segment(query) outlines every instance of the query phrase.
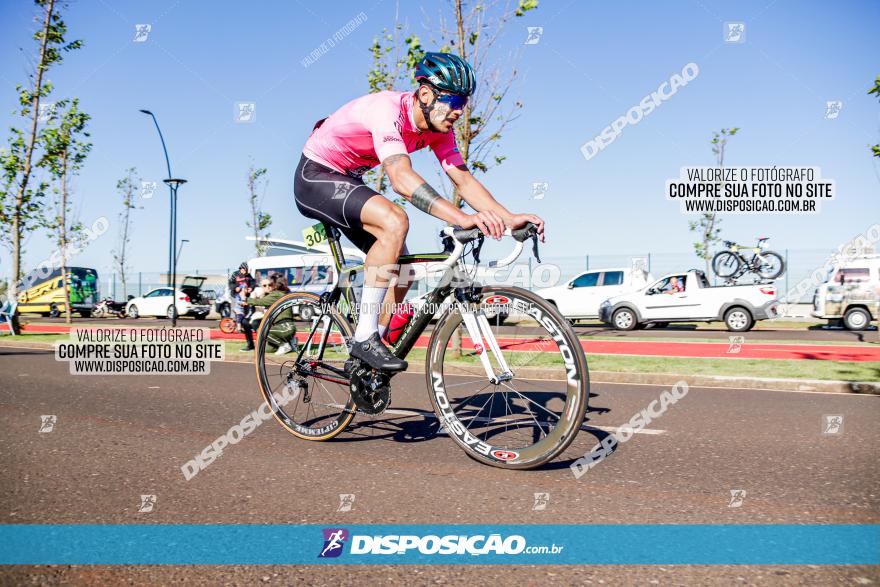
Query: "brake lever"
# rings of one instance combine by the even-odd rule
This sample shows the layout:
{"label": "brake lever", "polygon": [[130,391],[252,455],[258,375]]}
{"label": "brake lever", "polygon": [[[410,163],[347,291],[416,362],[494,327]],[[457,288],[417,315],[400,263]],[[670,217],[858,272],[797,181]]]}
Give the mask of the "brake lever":
{"label": "brake lever", "polygon": [[474,247],[472,253],[475,262],[478,263],[480,262],[480,252],[485,240],[483,236],[480,236],[477,241],[477,243]]}
{"label": "brake lever", "polygon": [[539,264],[541,263],[541,262],[538,251],[538,236],[536,232],[535,234],[533,234],[531,238],[533,243],[533,254]]}

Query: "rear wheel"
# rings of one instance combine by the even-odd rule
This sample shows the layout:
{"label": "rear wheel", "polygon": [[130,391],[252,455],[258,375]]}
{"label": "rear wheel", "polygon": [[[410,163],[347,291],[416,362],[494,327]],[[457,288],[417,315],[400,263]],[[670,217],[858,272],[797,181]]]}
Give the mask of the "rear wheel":
{"label": "rear wheel", "polygon": [[754,262],[756,266],[756,271],[760,277],[768,280],[777,278],[783,274],[785,267],[784,259],[778,253],[771,251],[765,251],[755,258]]}
{"label": "rear wheel", "polygon": [[843,320],[844,325],[848,330],[857,331],[866,329],[870,323],[871,317],[867,310],[860,308],[850,308],[845,314]]}
{"label": "rear wheel", "polygon": [[729,251],[723,251],[718,253],[713,257],[712,264],[712,268],[716,275],[721,278],[727,278],[736,274],[740,268],[741,260],[739,256]]}
{"label": "rear wheel", "polygon": [[744,332],[750,330],[754,324],[754,320],[751,314],[746,308],[740,307],[735,307],[728,310],[725,314],[724,320],[729,331],[738,332]]}
{"label": "rear wheel", "polygon": [[166,317],[169,319],[173,319],[177,317],[179,317],[179,312],[178,314],[174,303],[167,308],[166,313]]}
{"label": "rear wheel", "polygon": [[[493,342],[484,336],[481,345],[471,339],[460,306],[451,307],[440,319],[429,343],[426,370],[430,399],[443,429],[471,457],[483,463],[502,468],[523,469],[538,467],[562,454],[571,443],[583,422],[589,394],[589,378],[586,359],[576,334],[553,306],[531,292],[513,287],[483,287],[480,295],[483,302],[491,296],[494,306],[502,302],[518,315],[523,314],[538,323],[537,332],[534,326],[508,327],[503,332],[489,320],[484,325],[494,337],[498,353],[493,352]],[[479,323],[483,304],[471,304]],[[494,379],[489,379],[483,363],[484,358],[488,360]],[[462,340],[460,351],[453,342],[460,336]]]}
{"label": "rear wheel", "polygon": [[225,317],[220,320],[219,324],[219,328],[223,333],[230,334],[235,333],[237,328],[234,319],[227,317]]}
{"label": "rear wheel", "polygon": [[[356,408],[349,390],[349,377],[344,368],[349,355],[346,343],[354,334],[350,324],[335,307],[321,308],[320,299],[317,295],[305,292],[295,292],[282,297],[271,306],[261,321],[256,342],[256,368],[261,394],[270,407],[275,418],[287,431],[301,439],[316,441],[328,440],[342,433],[356,415]],[[308,321],[295,319],[295,307],[307,307],[313,318]]]}

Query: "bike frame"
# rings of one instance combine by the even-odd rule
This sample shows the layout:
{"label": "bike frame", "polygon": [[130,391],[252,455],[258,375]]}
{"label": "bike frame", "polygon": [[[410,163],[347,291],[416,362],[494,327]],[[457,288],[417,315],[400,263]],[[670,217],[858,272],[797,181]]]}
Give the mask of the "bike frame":
{"label": "bike frame", "polygon": [[[466,302],[462,302],[462,317],[471,340],[475,345],[485,345],[495,358],[502,370],[502,374],[496,374],[489,360],[488,353],[482,352],[479,356],[489,381],[496,384],[511,379],[513,375],[506,362],[485,315],[480,311],[466,310]],[[460,302],[467,299],[465,291],[470,288],[456,287],[446,284],[441,284],[427,294],[426,301],[415,313],[400,337],[390,350],[398,358],[404,359],[412,349],[427,326],[437,313],[436,308],[457,289],[465,294],[458,297]],[[337,273],[337,279],[332,291],[322,296],[322,304],[336,305],[344,297],[350,308],[356,308],[356,300],[352,285],[356,274],[364,270],[364,265],[346,266],[338,229],[325,224],[324,228]],[[447,261],[450,257],[450,253],[425,253],[404,255],[398,258],[398,265]],[[297,357],[297,363],[303,352],[310,346],[318,325],[318,320],[314,320],[308,339],[308,343]],[[322,357],[328,333],[325,333],[324,338],[319,344],[318,357]],[[341,376],[345,375],[344,371],[326,366]],[[352,315],[352,321],[356,325],[356,317]],[[446,271],[453,271],[453,267],[449,266]],[[312,376],[319,376],[315,371]]]}

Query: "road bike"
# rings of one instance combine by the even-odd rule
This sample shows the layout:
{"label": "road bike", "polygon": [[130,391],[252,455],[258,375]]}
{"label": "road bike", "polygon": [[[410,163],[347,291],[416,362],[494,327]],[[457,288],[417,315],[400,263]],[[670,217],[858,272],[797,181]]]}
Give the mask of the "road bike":
{"label": "road bike", "polygon": [[[425,358],[425,375],[431,411],[421,412],[437,422],[437,433],[445,433],[471,457],[484,464],[511,469],[527,469],[540,466],[559,456],[569,447],[583,423],[589,396],[589,368],[577,335],[554,306],[528,290],[508,285],[480,285],[474,280],[485,236],[479,229],[444,228],[442,234],[444,252],[400,256],[399,264],[433,263],[443,274],[389,350],[398,357]],[[348,355],[358,313],[354,284],[365,268],[347,265],[339,241],[341,235],[335,227],[324,225],[336,269],[334,288],[321,295],[299,291],[281,297],[268,309],[258,331],[255,356],[258,384],[277,421],[294,436],[309,441],[326,441],[341,435],[359,414],[372,419],[389,409],[392,374],[375,370]],[[488,263],[488,268],[501,268],[514,262],[530,238],[537,259],[537,227],[530,225],[504,234],[515,239],[514,249],[506,258]],[[491,316],[519,320],[515,327],[489,324]],[[311,306],[311,320],[303,321],[294,307]],[[423,335],[433,319],[437,320],[428,337]],[[291,321],[297,321],[295,334],[291,334]]]}
{"label": "road bike", "polygon": [[[773,280],[782,275],[785,269],[785,264],[782,256],[775,252],[766,249],[769,237],[759,237],[756,247],[743,247],[732,241],[723,241],[727,250],[719,252],[713,257],[712,264],[713,270],[718,277],[723,278],[728,282],[733,282],[743,275],[748,272],[754,273],[764,280]],[[751,252],[752,256],[747,259],[741,252]]]}

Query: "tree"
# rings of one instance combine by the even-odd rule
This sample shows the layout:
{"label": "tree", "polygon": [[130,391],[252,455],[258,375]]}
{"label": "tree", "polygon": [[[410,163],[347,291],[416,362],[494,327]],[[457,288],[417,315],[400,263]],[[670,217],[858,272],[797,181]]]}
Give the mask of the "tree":
{"label": "tree", "polygon": [[48,184],[41,180],[35,183],[33,163],[35,154],[42,144],[44,137],[39,127],[41,101],[52,92],[52,84],[45,77],[51,67],[62,62],[64,53],[80,48],[83,42],[78,40],[67,43],[64,39],[67,29],[55,0],[34,0],[41,11],[41,28],[32,36],[38,45],[36,62],[27,88],[17,84],[19,107],[17,114],[28,122],[30,129],[26,132],[14,127],[10,129],[9,147],[0,151],[3,178],[0,194],[0,223],[3,227],[2,235],[3,241],[10,249],[12,254],[12,277],[11,296],[15,295],[18,281],[22,274],[21,261],[23,250],[22,240],[25,233],[45,223],[43,202]]}
{"label": "tree", "polygon": [[268,228],[272,225],[272,220],[270,214],[262,211],[262,202],[264,198],[268,182],[266,176],[267,172],[267,168],[256,168],[255,168],[252,162],[248,170],[247,183],[251,215],[251,219],[245,224],[252,229],[255,240],[255,248],[257,256],[262,255],[266,247],[260,244],[260,239],[269,236]]}
{"label": "tree", "polygon": [[[511,19],[522,17],[525,13],[538,8],[538,0],[520,0],[516,8],[511,10],[508,3],[503,4],[499,0],[478,1],[466,9],[464,0],[455,0],[453,13],[454,29],[448,27],[442,13],[438,27],[442,41],[441,52],[455,52],[473,66],[478,75],[478,87],[456,124],[456,138],[461,156],[472,171],[485,173],[505,160],[506,156],[497,153],[504,129],[518,117],[523,105],[521,101],[515,101],[505,110],[511,99],[509,95],[518,74],[515,66],[493,66],[493,47]],[[452,200],[457,207],[462,208],[465,203],[454,189]]]}
{"label": "tree", "polygon": [[[700,240],[694,243],[694,251],[697,256],[705,261],[706,275],[710,275],[711,248],[716,243],[720,242],[720,226],[721,219],[718,219],[714,211],[701,214],[699,221],[689,221],[689,231],[696,232],[700,235]],[[740,129],[735,127],[728,129],[723,129],[713,133],[713,138],[710,142],[713,153],[716,157],[716,165],[720,168],[724,168],[724,161],[726,145],[728,138],[734,136]]]}
{"label": "tree", "polygon": [[[403,88],[415,90],[415,82],[412,76],[412,71],[425,54],[418,36],[407,32],[409,26],[399,21],[398,13],[399,5],[396,5],[395,25],[390,32],[386,27],[380,37],[375,38],[369,50],[372,57],[372,67],[367,76],[369,93],[397,90]],[[372,183],[377,192],[384,194],[388,187],[384,167],[379,166],[365,174],[365,183]],[[399,205],[405,206],[407,200],[399,195],[392,200]]]}
{"label": "tree", "polygon": [[[61,266],[61,274],[66,280],[69,249],[70,242],[82,239],[83,224],[70,221],[70,181],[72,176],[79,173],[93,145],[87,140],[90,135],[84,130],[91,116],[79,110],[79,99],[74,99],[68,104],[67,100],[57,103],[56,108],[62,111],[59,124],[44,131],[44,154],[40,162],[40,166],[47,169],[57,183],[54,218],[47,222],[47,228],[55,232],[55,240],[60,252]],[[64,287],[66,315],[66,322],[71,323],[70,291],[68,287]]]}
{"label": "tree", "polygon": [[120,275],[123,292],[122,300],[127,298],[128,247],[133,229],[133,223],[130,212],[138,207],[134,203],[134,197],[138,193],[141,181],[137,174],[136,167],[127,169],[124,177],[117,181],[116,189],[122,197],[123,210],[119,214],[120,225],[117,248],[112,252],[113,264]]}
{"label": "tree", "polygon": [[[868,92],[869,95],[873,94],[880,99],[880,75],[878,75],[874,81],[874,85]],[[874,144],[871,148],[874,157],[880,157],[880,144]]]}

